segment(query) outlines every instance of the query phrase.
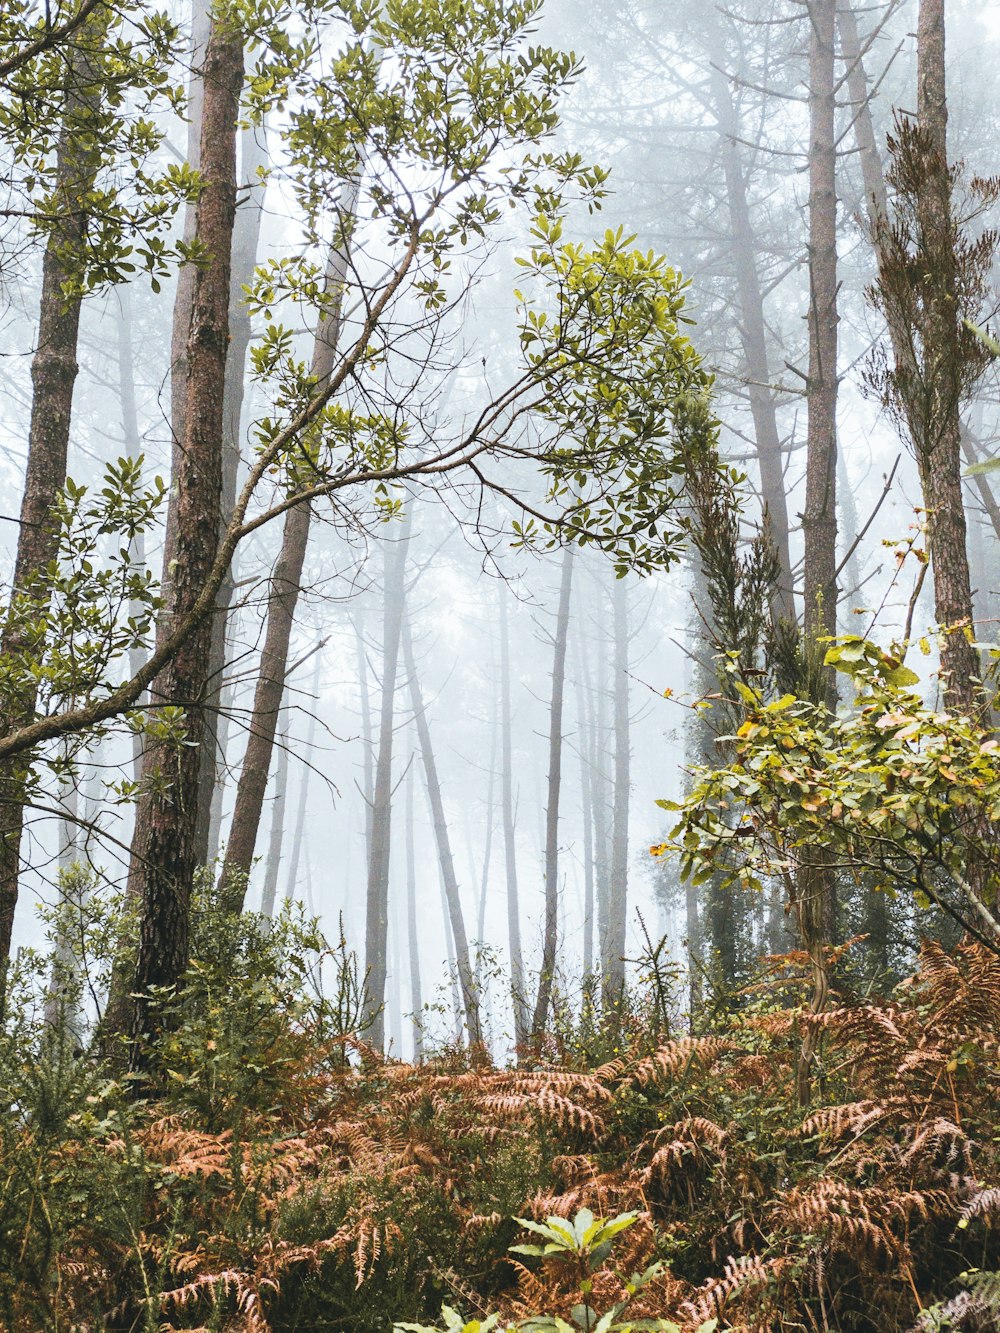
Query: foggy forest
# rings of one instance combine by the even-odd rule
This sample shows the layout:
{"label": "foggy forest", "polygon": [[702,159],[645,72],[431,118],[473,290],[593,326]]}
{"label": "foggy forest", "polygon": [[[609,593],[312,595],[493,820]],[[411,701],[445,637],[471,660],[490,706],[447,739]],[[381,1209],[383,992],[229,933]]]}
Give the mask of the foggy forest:
{"label": "foggy forest", "polygon": [[1,0],[0,17],[0,1333],[307,1333],[632,1333],[930,1333],[1000,1329],[1000,92],[1000,5],[969,0]]}

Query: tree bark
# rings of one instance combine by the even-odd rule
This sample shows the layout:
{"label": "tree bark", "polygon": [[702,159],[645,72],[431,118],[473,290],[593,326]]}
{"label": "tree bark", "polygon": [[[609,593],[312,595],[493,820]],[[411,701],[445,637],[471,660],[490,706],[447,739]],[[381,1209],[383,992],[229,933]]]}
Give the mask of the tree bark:
{"label": "tree bark", "polygon": [[287,795],[288,767],[288,736],[286,725],[278,737],[278,752],[274,778],[274,788],[267,862],[261,902],[261,914],[268,918],[273,918],[282,853]]}
{"label": "tree bark", "polygon": [[[108,16],[101,6],[85,24],[68,57],[66,102],[56,150],[55,203],[61,214],[50,235],[43,260],[37,343],[31,365],[32,397],[26,470],[20,513],[10,606],[0,637],[0,654],[9,661],[40,647],[31,616],[27,622],[17,614],[17,595],[37,592],[36,578],[58,551],[58,533],[51,510],[65,481],[75,382],[78,374],[77,350],[82,299],[63,295],[63,283],[75,277],[75,265],[85,246],[89,224],[86,208],[78,206],[92,190],[101,161],[101,141],[92,124],[101,104],[101,85],[95,68],[106,37]],[[31,766],[30,755],[0,762],[0,997],[4,991],[19,884],[21,840],[24,814],[23,797]],[[38,691],[32,677],[0,712],[0,731],[8,732],[31,721],[37,705]]]}
{"label": "tree bark", "polygon": [[[230,311],[230,348],[227,360],[223,410],[225,435],[222,471],[221,513],[224,526],[229,521],[235,501],[239,474],[241,430],[246,374],[246,361],[252,330],[243,288],[251,282],[256,265],[263,208],[263,188],[257,171],[268,163],[264,128],[248,127],[241,134],[241,177],[247,196],[238,207],[234,227]],[[218,594],[212,625],[211,656],[208,688],[205,701],[199,805],[195,837],[197,862],[207,865],[217,853],[221,816],[225,756],[228,743],[228,718],[221,708],[226,655],[227,633],[234,586],[234,572],[232,564]]]}
{"label": "tree bark", "polygon": [[395,726],[395,699],[405,604],[407,555],[412,519],[412,505],[406,505],[401,534],[384,545],[383,606],[383,661],[378,743],[371,806],[371,835],[369,853],[366,903],[365,956],[368,1002],[364,1031],[365,1041],[380,1050],[384,1042],[384,1015],[387,956],[392,800],[393,792],[392,773]]}
{"label": "tree bark", "polygon": [[[304,502],[286,511],[281,547],[269,586],[265,636],[247,741],[220,880],[227,907],[234,912],[242,910],[247,883],[254,856],[277,719],[283,696],[291,639],[311,525],[311,504]],[[331,248],[326,277],[326,290],[337,294],[330,315],[322,321],[316,333],[310,375],[319,389],[332,375],[341,323],[342,302],[348,257],[345,244],[335,243]],[[359,186],[357,178],[346,187],[341,207],[346,219],[353,219]]]}
{"label": "tree bark", "polygon": [[[211,25],[204,65],[205,92],[200,151],[203,188],[197,207],[197,234],[209,258],[195,273],[187,356],[183,447],[171,497],[174,530],[179,534],[176,560],[170,573],[166,612],[158,629],[158,639],[193,609],[213,567],[219,542],[225,370],[229,339],[230,256],[236,205],[236,136],[243,77],[243,35],[216,19]],[[142,770],[151,785],[138,803],[132,849],[132,872],[141,886],[140,935],[134,986],[131,1061],[136,1070],[148,1063],[146,1043],[157,1024],[151,990],[176,986],[188,964],[191,890],[196,866],[194,838],[200,771],[201,712],[210,666],[211,622],[203,619],[156,680],[150,694],[159,703],[185,709],[188,743],[178,747],[162,744],[147,746]]]}
{"label": "tree bark", "polygon": [[545,833],[545,907],[542,956],[537,997],[532,1022],[532,1041],[537,1044],[541,1042],[550,1011],[558,944],[559,860],[558,828],[562,765],[563,718],[566,659],[570,613],[574,547],[566,546],[563,556],[558,605],[553,645],[552,687],[550,709],[549,756]]}
{"label": "tree bark", "polygon": [[711,88],[722,146],[722,157],[740,316],[740,329],[763,500],[770,522],[771,534],[780,563],[774,608],[776,613],[794,624],[795,612],[789,540],[789,523],[781,445],[773,392],[771,388],[763,294],[757,264],[757,243],[752,224],[738,115],[725,69],[725,54],[715,10],[709,7],[705,15],[711,62]]}
{"label": "tree bark", "polygon": [[441,871],[441,877],[453,942],[462,1002],[470,1046],[474,1051],[482,1046],[482,1034],[477,986],[471,962],[466,930],[441,790],[426,711],[415,663],[409,624],[404,622],[402,636],[405,668],[408,675],[411,700],[425,774],[427,790]]}
{"label": "tree bark", "polygon": [[414,1063],[420,1063],[423,1057],[423,1008],[419,942],[417,924],[416,859],[415,860],[413,774],[411,769],[406,778],[405,825],[407,911],[407,929],[409,968],[411,1017],[414,1048]]}
{"label": "tree bark", "polygon": [[941,670],[948,707],[973,715],[982,707],[979,690],[982,667],[973,644],[973,609],[967,547],[967,531],[961,479],[961,354],[957,316],[959,309],[951,176],[948,163],[944,0],[921,0],[918,21],[917,117],[928,148],[916,209],[923,260],[931,279],[925,283],[923,344],[925,392],[937,411],[923,414],[926,434],[922,441],[915,441],[928,522],[929,547],[934,578],[935,616],[945,635],[941,650]]}
{"label": "tree bark", "polygon": [[501,584],[499,594],[501,721],[501,794],[504,841],[509,955],[516,1045],[519,1050],[525,1046],[529,1036],[529,1017],[526,997],[521,942],[513,779],[510,643],[506,584]]}
{"label": "tree bark", "polygon": [[612,592],[614,648],[614,721],[615,757],[612,819],[610,894],[607,935],[604,941],[603,976],[603,1007],[606,1020],[614,1024],[620,1015],[625,992],[625,945],[627,918],[628,834],[630,796],[630,765],[631,751],[628,661],[629,636],[627,592],[624,579],[616,579]]}
{"label": "tree bark", "polygon": [[[806,499],[803,517],[804,543],[804,630],[807,652],[823,656],[824,649],[815,647],[817,639],[836,634],[837,589],[836,418],[838,383],[838,305],[835,92],[835,44],[836,0],[809,0],[810,40],[809,77],[809,358]],[[835,702],[835,688],[832,670],[823,670],[820,693],[832,706]]]}

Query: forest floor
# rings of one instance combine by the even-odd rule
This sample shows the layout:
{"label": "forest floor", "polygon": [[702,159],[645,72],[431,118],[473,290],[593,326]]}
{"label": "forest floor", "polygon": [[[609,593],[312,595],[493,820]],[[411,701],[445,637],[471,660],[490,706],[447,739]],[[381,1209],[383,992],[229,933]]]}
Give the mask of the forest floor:
{"label": "forest floor", "polygon": [[[583,1038],[519,1067],[500,1068],[457,1052],[416,1065],[387,1061],[348,1038],[323,1036],[276,1004],[229,999],[201,1006],[171,1040],[163,1089],[141,1100],[64,1042],[19,1063],[20,1092],[4,1116],[0,1189],[0,1327],[13,1333],[47,1330],[386,1330],[401,1321],[480,1320],[590,1328],[610,1310],[618,1326],[776,1330],[1000,1329],[1000,959],[971,944],[952,952],[926,944],[917,973],[883,1002],[844,1004],[812,1019],[795,1002],[787,972],[707,1033],[654,1037],[638,1011],[613,1058],[594,1059]],[[810,1106],[798,1105],[795,1063],[809,1022],[822,1029]],[[510,1251],[527,1240],[548,1254]]]}

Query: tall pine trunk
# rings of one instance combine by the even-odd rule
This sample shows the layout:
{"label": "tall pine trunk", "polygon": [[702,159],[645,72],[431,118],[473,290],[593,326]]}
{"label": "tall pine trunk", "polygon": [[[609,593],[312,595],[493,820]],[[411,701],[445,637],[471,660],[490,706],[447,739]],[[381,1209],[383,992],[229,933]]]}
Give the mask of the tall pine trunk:
{"label": "tall pine trunk", "polygon": [[[37,577],[58,552],[58,532],[53,520],[53,507],[66,478],[82,300],[78,295],[65,296],[62,286],[76,277],[76,264],[82,257],[90,224],[84,202],[93,188],[101,158],[100,132],[93,125],[101,104],[100,65],[108,19],[102,7],[81,29],[68,56],[66,100],[56,150],[54,200],[58,214],[44,254],[37,340],[31,367],[32,395],[25,480],[20,511],[10,607],[0,635],[0,655],[10,662],[39,648],[34,616],[18,615],[18,594],[37,594]],[[24,814],[23,796],[30,769],[30,755],[0,763],[0,997],[4,989],[19,885],[21,840]],[[8,698],[0,715],[0,730],[7,732],[32,720],[39,694],[33,677],[28,676]]]}
{"label": "tall pine trunk", "polygon": [[[242,910],[248,877],[253,863],[277,720],[284,692],[291,639],[311,525],[311,504],[299,503],[286,512],[280,551],[269,584],[266,628],[247,741],[220,880],[226,905],[235,912]],[[343,294],[348,258],[345,240],[332,245],[326,276],[327,291],[337,293],[331,313],[322,320],[316,333],[310,373],[318,389],[322,387],[333,371],[340,330]],[[359,185],[356,179],[347,186],[341,205],[345,236],[355,212]]]}
{"label": "tall pine trunk", "polygon": [[504,846],[508,941],[516,1047],[523,1048],[529,1038],[529,1016],[526,996],[521,941],[519,893],[517,865],[513,770],[510,638],[506,584],[500,584],[499,596],[501,723],[501,797]]}
{"label": "tall pine trunk", "polygon": [[441,879],[454,950],[462,1003],[470,1046],[475,1050],[482,1045],[478,990],[472,966],[458,882],[455,870],[442,794],[426,711],[415,663],[409,626],[407,622],[403,627],[403,651],[414,716],[425,774],[426,784],[441,873]]}
{"label": "tall pine trunk", "polygon": [[532,1039],[537,1045],[543,1037],[550,1010],[558,945],[559,861],[559,809],[562,769],[564,691],[573,567],[573,546],[566,546],[563,556],[557,615],[554,635],[549,736],[549,762],[545,830],[545,900],[542,956],[537,997],[532,1022]]}
{"label": "tall pine trunk", "polygon": [[627,919],[628,837],[630,795],[630,765],[631,751],[628,659],[629,637],[627,591],[624,579],[617,579],[611,591],[614,645],[614,774],[608,931],[604,943],[603,972],[603,1006],[606,1019],[614,1023],[620,1015],[624,997],[625,979],[624,957]]}
{"label": "tall pine trunk", "polygon": [[[199,156],[203,187],[197,207],[197,235],[208,258],[195,274],[187,352],[183,447],[172,487],[170,512],[184,552],[170,571],[165,613],[157,634],[162,635],[192,610],[207,580],[218,550],[224,437],[223,404],[229,336],[230,260],[236,205],[236,141],[244,59],[242,33],[218,19],[212,22],[204,63],[205,93]],[[133,1067],[145,1064],[145,1043],[157,1024],[150,990],[175,986],[188,964],[191,891],[196,867],[195,828],[199,803],[201,710],[210,672],[211,621],[199,623],[154,684],[151,694],[156,702],[185,709],[187,744],[178,746],[160,743],[146,747],[142,771],[151,784],[138,803],[132,849],[132,870],[141,886],[139,948],[133,989],[136,996],[131,1026]]]}
{"label": "tall pine trunk", "polygon": [[383,661],[378,741],[371,806],[371,823],[366,902],[365,955],[367,978],[367,1007],[364,1032],[366,1041],[380,1050],[384,1041],[384,1011],[386,981],[393,783],[392,779],[395,727],[395,699],[405,603],[407,555],[412,518],[412,505],[407,504],[405,512],[402,533],[384,545],[383,610]]}

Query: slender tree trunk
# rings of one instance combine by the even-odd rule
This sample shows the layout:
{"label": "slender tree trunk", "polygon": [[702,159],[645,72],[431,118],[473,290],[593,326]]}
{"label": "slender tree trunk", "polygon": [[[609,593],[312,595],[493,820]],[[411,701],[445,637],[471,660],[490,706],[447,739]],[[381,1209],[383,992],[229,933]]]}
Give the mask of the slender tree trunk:
{"label": "slender tree trunk", "polygon": [[[242,910],[247,880],[252,866],[278,714],[283,696],[291,639],[311,525],[311,504],[303,503],[286,511],[281,549],[270,580],[266,629],[246,749],[238,784],[228,843],[220,880],[228,907],[235,912]],[[345,240],[332,245],[326,276],[327,291],[339,293],[332,310],[316,331],[310,376],[321,387],[333,372],[341,321],[341,304],[348,260]],[[356,210],[359,183],[357,179],[347,185],[341,207],[348,228]]]}
{"label": "slender tree trunk", "polygon": [[471,962],[458,882],[455,871],[442,795],[426,712],[415,664],[409,626],[406,622],[403,627],[403,650],[411,697],[411,701],[425,773],[427,790],[441,870],[442,883],[454,946],[462,1002],[470,1045],[474,1050],[482,1046],[482,1039],[478,994]]}
{"label": "slender tree trunk", "polygon": [[[809,97],[809,352],[807,463],[804,529],[804,630],[807,648],[812,653],[817,639],[836,634],[837,587],[836,418],[838,383],[838,306],[835,93],[835,42],[836,0],[809,0],[810,44]],[[832,671],[824,670],[821,695],[832,704],[835,700]],[[816,650],[821,661],[824,649]]]}
{"label": "slender tree trunk", "polygon": [[558,943],[559,860],[558,856],[559,806],[562,770],[563,715],[566,658],[570,615],[574,547],[568,546],[564,549],[553,649],[552,687],[550,711],[549,756],[545,835],[545,908],[542,956],[538,992],[532,1022],[532,1039],[537,1045],[542,1039],[550,1010]]}
{"label": "slender tree trunk", "polygon": [[740,316],[740,328],[763,499],[770,520],[771,534],[780,563],[774,611],[790,622],[796,621],[789,542],[789,524],[781,447],[768,355],[763,293],[757,263],[758,245],[752,226],[739,118],[725,70],[726,58],[715,10],[710,5],[704,14],[711,61],[711,90],[718,120]]}
{"label": "slender tree trunk", "polygon": [[386,982],[391,840],[393,743],[396,724],[395,698],[405,602],[407,554],[412,520],[412,505],[406,505],[402,533],[384,546],[383,605],[383,662],[378,744],[371,807],[372,814],[366,901],[366,961],[368,1004],[364,1033],[366,1041],[379,1050],[384,1044],[384,1012]]}
{"label": "slender tree trunk", "polygon": [[[54,196],[60,216],[51,233],[43,259],[37,342],[31,366],[32,396],[26,469],[13,574],[11,603],[0,636],[0,655],[11,663],[41,647],[32,616],[18,616],[17,595],[38,593],[37,577],[58,552],[58,533],[53,520],[53,505],[65,481],[75,382],[78,374],[77,350],[82,299],[63,295],[63,284],[76,276],[76,259],[85,247],[89,221],[86,211],[76,205],[91,193],[101,159],[100,133],[92,127],[101,103],[100,66],[109,18],[102,6],[80,31],[69,56],[67,72],[68,90],[56,151]],[[24,814],[23,797],[31,765],[29,756],[0,763],[0,1009],[2,1002],[19,886],[20,850]],[[30,721],[36,709],[38,692],[34,677],[27,673],[0,713],[0,732],[8,732]]]}
{"label": "slender tree trunk", "polygon": [[423,1060],[423,1008],[419,943],[417,925],[416,860],[415,856],[413,775],[412,767],[406,779],[405,828],[407,904],[407,927],[409,962],[410,996],[415,1064]]}
{"label": "slender tree trunk", "polygon": [[374,797],[374,744],[369,681],[367,650],[364,634],[363,613],[359,611],[354,620],[363,744],[363,786],[365,846],[365,865],[369,864],[371,859],[373,811]]}
{"label": "slender tree trunk", "polygon": [[[216,19],[211,26],[204,64],[205,92],[201,140],[202,192],[198,201],[197,234],[208,258],[195,274],[188,345],[184,443],[171,497],[172,525],[183,541],[183,559],[175,560],[160,635],[191,611],[206,581],[218,550],[223,439],[223,397],[229,337],[230,255],[236,203],[236,136],[243,77],[243,35]],[[200,772],[201,708],[209,676],[211,625],[208,620],[197,627],[153,685],[156,701],[185,709],[188,744],[147,746],[143,767],[145,778],[160,777],[139,800],[132,851],[132,870],[141,885],[140,934],[134,989],[132,1064],[138,1069],[146,1060],[143,1038],[151,1036],[155,1023],[150,995],[152,988],[169,988],[177,984],[188,963],[190,898],[196,863],[194,841]]]}
{"label": "slender tree trunk", "polygon": [[608,917],[609,926],[603,962],[603,1006],[606,1019],[614,1022],[623,1005],[625,982],[625,946],[627,915],[628,840],[631,742],[630,730],[628,657],[629,637],[627,591],[624,579],[617,579],[612,590],[614,649],[614,714],[615,764],[612,815],[612,843],[610,897]]}
{"label": "slender tree trunk", "polygon": [[278,736],[277,757],[274,778],[274,788],[267,862],[260,911],[265,917],[272,918],[274,913],[283,843],[287,797],[288,767],[288,731],[286,725]]}
{"label": "slender tree trunk", "polygon": [[482,982],[482,957],[485,941],[487,900],[492,854],[495,806],[495,789],[498,731],[496,711],[494,707],[491,729],[491,737],[486,809],[486,827],[483,851],[477,919],[476,952],[475,973],[477,992],[481,992]]}
{"label": "slender tree trunk", "polygon": [[583,917],[583,973],[585,989],[589,991],[594,969],[594,867],[593,844],[593,803],[592,780],[587,745],[588,727],[584,692],[583,667],[585,649],[582,630],[577,637],[579,664],[576,682],[577,727],[582,816],[584,836],[583,846],[584,894]]}
{"label": "slender tree trunk", "polygon": [[[836,704],[836,685],[832,670],[821,665],[825,651],[822,638],[837,634],[837,475],[838,313],[835,72],[837,0],[807,0],[810,35],[809,78],[809,347],[806,494],[803,518],[804,550],[804,595],[803,628],[806,657],[811,664],[810,690],[833,708]],[[835,928],[835,879],[829,867],[819,863],[801,871],[794,895],[802,944],[810,956],[813,990],[811,1005],[816,1013],[825,1007],[829,984],[825,945],[833,939]],[[803,1044],[798,1069],[800,1101],[808,1102],[816,1042],[815,1030],[810,1026]]]}
{"label": "slender tree trunk", "polygon": [[[221,510],[223,528],[229,521],[235,501],[238,481],[247,353],[252,331],[243,288],[251,282],[256,264],[264,199],[258,169],[266,167],[268,160],[264,128],[249,127],[241,133],[241,179],[247,194],[238,207],[234,226],[230,310],[231,341],[227,360],[223,410],[225,431],[222,476]],[[216,852],[222,800],[225,751],[228,743],[228,719],[221,711],[228,623],[234,588],[234,571],[231,565],[218,595],[212,623],[211,660],[203,726],[202,761],[198,817],[195,838],[198,863],[207,864]]]}
{"label": "slender tree trunk", "polygon": [[506,584],[501,584],[499,594],[501,721],[501,794],[505,861],[508,937],[516,1046],[521,1050],[528,1040],[529,1027],[521,944],[513,781],[511,681],[509,626]]}
{"label": "slender tree trunk", "polygon": [[311,687],[311,696],[314,701],[314,707],[310,714],[302,755],[303,764],[298,795],[298,804],[290,864],[286,884],[286,898],[294,900],[302,849],[304,842],[311,759],[314,746],[316,721],[315,707],[319,697],[322,663],[321,653],[317,650]]}
{"label": "slender tree trunk", "polygon": [[[135,457],[142,452],[136,400],[134,372],[135,356],[133,331],[131,294],[128,285],[124,284],[118,290],[119,312],[117,322],[117,352],[124,447],[127,455]],[[141,773],[143,743],[141,735],[137,731],[132,738],[133,778],[138,783]],[[140,566],[145,564],[145,537],[141,532],[136,534],[130,550],[131,558]],[[134,646],[129,650],[128,661],[129,674],[134,676],[140,668],[145,656],[141,647]],[[140,607],[130,605],[129,615],[139,615]]]}

